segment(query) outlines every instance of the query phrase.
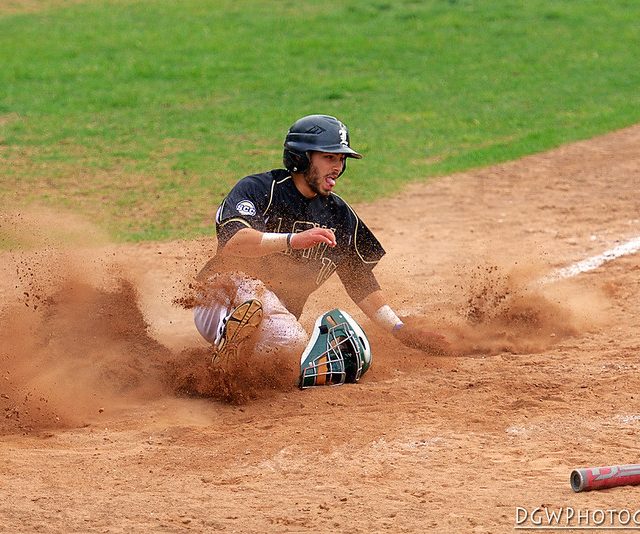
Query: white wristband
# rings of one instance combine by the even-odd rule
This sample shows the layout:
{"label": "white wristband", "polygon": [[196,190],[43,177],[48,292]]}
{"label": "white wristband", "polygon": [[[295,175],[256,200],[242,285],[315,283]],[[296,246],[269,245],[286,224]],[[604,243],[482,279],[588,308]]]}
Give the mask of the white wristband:
{"label": "white wristband", "polygon": [[290,237],[291,234],[283,233],[263,233],[260,242],[260,248],[264,255],[274,253],[287,251],[289,247]]}
{"label": "white wristband", "polygon": [[396,330],[405,325],[402,321],[390,307],[389,305],[382,305],[376,312],[373,318],[376,323],[383,328],[392,331]]}

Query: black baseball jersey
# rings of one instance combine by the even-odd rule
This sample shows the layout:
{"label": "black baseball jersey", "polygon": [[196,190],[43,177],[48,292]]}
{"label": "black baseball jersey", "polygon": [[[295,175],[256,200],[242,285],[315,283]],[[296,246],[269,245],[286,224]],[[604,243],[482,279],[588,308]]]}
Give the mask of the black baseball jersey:
{"label": "black baseball jersey", "polygon": [[334,192],[325,197],[319,195],[309,200],[298,191],[289,172],[281,168],[264,173],[248,176],[239,181],[223,201],[216,214],[216,226],[219,252],[236,232],[243,228],[252,228],[261,232],[294,233],[317,227],[329,228],[336,234],[336,247],[320,244],[310,249],[289,251],[256,258],[235,258],[217,255],[205,268],[206,274],[223,270],[239,270],[263,281],[296,317],[300,316],[307,297],[336,271],[348,293],[356,303],[380,287],[372,271],[385,252],[378,240],[347,203]]}

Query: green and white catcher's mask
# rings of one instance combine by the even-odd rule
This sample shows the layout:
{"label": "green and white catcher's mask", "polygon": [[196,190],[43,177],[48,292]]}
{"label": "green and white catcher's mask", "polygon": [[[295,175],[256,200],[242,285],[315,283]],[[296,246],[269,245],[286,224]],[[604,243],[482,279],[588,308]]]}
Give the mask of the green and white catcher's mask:
{"label": "green and white catcher's mask", "polygon": [[334,309],[322,315],[316,320],[310,341],[301,357],[301,372],[298,386],[303,389],[309,387],[325,385],[339,385],[346,382],[355,383],[370,367],[372,360],[370,345],[367,336],[357,322],[346,312],[339,309]]}

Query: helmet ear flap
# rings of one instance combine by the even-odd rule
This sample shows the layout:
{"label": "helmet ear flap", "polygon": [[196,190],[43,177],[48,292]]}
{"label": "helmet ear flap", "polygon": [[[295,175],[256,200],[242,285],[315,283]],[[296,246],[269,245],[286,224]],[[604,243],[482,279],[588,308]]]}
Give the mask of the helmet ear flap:
{"label": "helmet ear flap", "polygon": [[338,176],[338,177],[342,175],[346,170],[347,166],[347,159],[349,159],[345,157],[343,161],[343,164],[342,169]]}
{"label": "helmet ear flap", "polygon": [[296,152],[285,147],[283,154],[283,163],[286,169],[290,172],[305,172],[309,168],[310,162],[307,152],[301,153]]}

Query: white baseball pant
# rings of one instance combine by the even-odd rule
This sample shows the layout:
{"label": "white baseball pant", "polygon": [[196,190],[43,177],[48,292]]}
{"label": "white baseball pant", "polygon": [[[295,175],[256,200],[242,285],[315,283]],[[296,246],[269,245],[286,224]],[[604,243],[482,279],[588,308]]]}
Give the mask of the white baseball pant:
{"label": "white baseball pant", "polygon": [[[224,321],[236,307],[250,299],[257,299],[261,301],[263,308],[263,318],[257,330],[256,343],[253,350],[254,354],[262,355],[286,353],[293,353],[299,355],[303,352],[307,344],[309,336],[294,315],[290,313],[275,294],[271,291],[260,281],[246,276],[240,273],[234,273],[225,278],[225,291],[212,291],[215,297],[211,302],[194,308],[194,319],[196,327],[201,335],[210,343],[215,344],[219,339]],[[211,277],[210,282],[215,288],[215,277]]]}

